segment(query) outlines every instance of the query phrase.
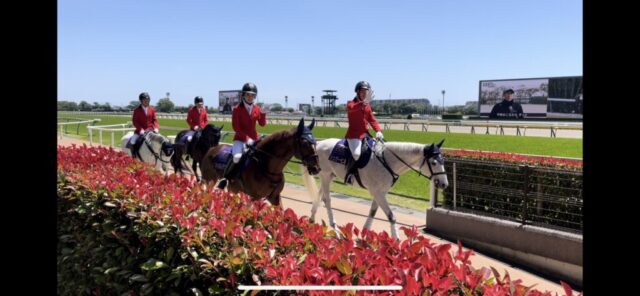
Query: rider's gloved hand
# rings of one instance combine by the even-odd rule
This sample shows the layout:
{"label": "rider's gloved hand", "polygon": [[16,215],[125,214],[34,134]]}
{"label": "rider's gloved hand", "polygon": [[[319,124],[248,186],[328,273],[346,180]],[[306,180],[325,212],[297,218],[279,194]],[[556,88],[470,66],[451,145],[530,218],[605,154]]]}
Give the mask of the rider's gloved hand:
{"label": "rider's gloved hand", "polygon": [[249,146],[253,146],[255,143],[256,142],[252,139],[250,138],[246,141],[246,145]]}
{"label": "rider's gloved hand", "polygon": [[261,106],[260,113],[265,114],[271,113],[270,112],[270,107],[266,105],[262,105],[264,106],[262,108]]}
{"label": "rider's gloved hand", "polygon": [[376,138],[380,140],[384,140],[384,137],[381,131],[377,131],[379,132],[376,132]]}
{"label": "rider's gloved hand", "polygon": [[155,133],[159,133],[159,129],[158,128],[154,128],[153,131]]}

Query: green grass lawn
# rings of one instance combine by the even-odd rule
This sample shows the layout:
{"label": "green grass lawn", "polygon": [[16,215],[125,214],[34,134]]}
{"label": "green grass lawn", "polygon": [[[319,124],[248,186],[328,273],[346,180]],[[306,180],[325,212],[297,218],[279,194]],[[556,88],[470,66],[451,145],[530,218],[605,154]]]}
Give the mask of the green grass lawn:
{"label": "green grass lawn", "polygon": [[[454,148],[517,153],[582,158],[582,139],[555,138],[497,135],[411,131],[393,130],[384,130],[386,141],[401,141],[430,144],[445,139],[444,148]],[[424,210],[427,206],[428,201],[429,183],[426,178],[418,176],[415,172],[409,171],[401,176],[392,189],[388,197],[389,203],[417,210]],[[81,115],[58,113],[59,118],[67,117],[92,119],[97,118],[102,120],[96,125],[106,125],[130,122],[132,118],[126,117]],[[345,185],[340,182],[334,182],[331,187],[332,191],[348,195],[371,199],[368,192],[358,186]],[[325,127],[315,127],[313,131],[315,138],[343,138],[347,128]],[[160,132],[166,135],[176,135],[177,131],[162,132],[162,127],[188,128],[184,119],[159,119]],[[291,162],[285,170],[287,182],[302,185],[299,164]],[[67,133],[75,137],[88,140],[87,126],[83,123],[77,131],[77,125],[68,125]],[[293,127],[282,125],[268,125],[264,127],[258,127],[258,132],[267,134],[284,129]],[[106,144],[110,143],[111,136],[108,132],[103,134],[103,142]],[[233,131],[230,122],[224,122],[223,131]],[[122,133],[117,132],[115,136],[116,142],[122,137]],[[222,142],[230,142],[232,138],[226,137]],[[223,122],[210,122],[219,127]],[[399,195],[413,196],[419,199],[407,198]],[[98,141],[95,135],[93,141]]]}

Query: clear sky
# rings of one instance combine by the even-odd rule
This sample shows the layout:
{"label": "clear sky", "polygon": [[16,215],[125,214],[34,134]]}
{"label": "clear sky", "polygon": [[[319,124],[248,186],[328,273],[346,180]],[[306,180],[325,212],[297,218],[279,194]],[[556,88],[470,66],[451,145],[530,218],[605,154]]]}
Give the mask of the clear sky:
{"label": "clear sky", "polygon": [[377,99],[427,98],[436,105],[442,105],[442,90],[446,90],[445,106],[458,105],[478,98],[479,80],[582,75],[583,7],[581,0],[492,1],[434,1],[268,0],[257,1],[79,0],[58,0],[58,100],[109,103],[113,106],[125,106],[143,91],[149,92],[153,105],[168,92],[175,105],[188,106],[196,95],[203,96],[206,105],[217,106],[219,90],[240,89],[245,82],[254,82],[258,87],[258,102],[284,104],[284,95],[289,97],[288,107],[294,107],[299,103],[310,103],[314,95],[316,107],[324,89],[337,89],[338,105],[354,97],[354,85],[361,80],[370,81]]}

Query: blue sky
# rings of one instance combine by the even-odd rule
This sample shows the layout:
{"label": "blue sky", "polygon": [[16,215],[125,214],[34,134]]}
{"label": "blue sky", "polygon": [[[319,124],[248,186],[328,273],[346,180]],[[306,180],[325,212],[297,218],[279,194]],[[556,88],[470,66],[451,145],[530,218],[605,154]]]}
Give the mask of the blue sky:
{"label": "blue sky", "polygon": [[144,90],[150,93],[153,105],[168,92],[175,105],[187,106],[197,94],[204,97],[206,105],[216,106],[219,90],[239,89],[246,81],[254,82],[259,88],[258,102],[284,104],[284,95],[289,97],[288,107],[293,107],[298,103],[310,103],[313,95],[317,106],[324,89],[337,89],[338,105],[354,97],[354,85],[362,79],[370,82],[378,99],[427,98],[437,105],[443,104],[441,90],[446,90],[445,105],[450,106],[478,99],[479,80],[582,75],[583,4],[578,0],[500,1],[349,1],[345,0],[299,1],[188,1],[58,0],[58,100],[98,102],[122,106],[133,100]]}

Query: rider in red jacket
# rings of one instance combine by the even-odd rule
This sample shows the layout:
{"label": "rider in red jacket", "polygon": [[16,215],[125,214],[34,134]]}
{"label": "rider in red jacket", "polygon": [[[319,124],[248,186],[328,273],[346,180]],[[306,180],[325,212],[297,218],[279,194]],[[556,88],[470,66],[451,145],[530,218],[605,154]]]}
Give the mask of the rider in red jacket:
{"label": "rider in red jacket", "polygon": [[362,139],[368,134],[369,124],[375,130],[377,139],[383,139],[383,135],[379,124],[373,114],[370,103],[372,96],[372,91],[368,82],[361,81],[356,84],[355,89],[356,95],[353,100],[347,103],[347,113],[349,126],[345,136],[349,146],[353,159],[347,162],[347,171],[346,182],[351,183],[352,172],[355,162],[359,159],[361,152]]}
{"label": "rider in red jacket", "polygon": [[228,178],[236,178],[239,172],[236,164],[240,161],[243,151],[246,146],[253,146],[259,138],[256,128],[256,122],[262,126],[266,126],[266,112],[262,110],[259,105],[253,103],[257,96],[257,86],[252,83],[244,83],[242,90],[242,99],[240,103],[233,107],[232,116],[232,125],[235,132],[232,151],[232,158],[228,163],[224,173],[223,178],[217,187],[223,190],[226,186]]}
{"label": "rider in red jacket", "polygon": [[186,121],[190,127],[190,131],[188,132],[187,141],[190,143],[195,133],[196,142],[199,137],[201,131],[208,123],[208,115],[203,103],[203,98],[200,96],[196,96],[194,99],[194,106],[189,109]]}
{"label": "rider in red jacket", "polygon": [[138,107],[134,109],[132,119],[133,126],[135,127],[134,135],[129,139],[129,145],[133,145],[141,135],[148,131],[159,132],[159,126],[158,121],[156,117],[155,109],[150,105],[150,95],[146,92],[144,92],[139,95],[139,99],[141,103]]}

